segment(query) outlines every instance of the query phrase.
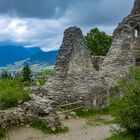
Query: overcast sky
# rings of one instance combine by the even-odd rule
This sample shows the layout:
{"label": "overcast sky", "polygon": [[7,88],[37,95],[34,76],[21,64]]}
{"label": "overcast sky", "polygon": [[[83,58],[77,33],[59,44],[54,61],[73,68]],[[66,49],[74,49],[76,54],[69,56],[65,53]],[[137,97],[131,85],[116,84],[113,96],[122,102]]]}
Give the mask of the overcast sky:
{"label": "overcast sky", "polygon": [[4,44],[20,44],[28,47],[35,46],[40,46],[43,50],[48,51],[58,49],[61,43],[64,30],[69,27],[75,25],[81,28],[85,35],[92,27],[97,27],[104,31],[108,34],[112,34],[113,30],[117,25],[123,18],[125,16],[129,14],[132,8],[134,0],[0,0],[0,46]]}

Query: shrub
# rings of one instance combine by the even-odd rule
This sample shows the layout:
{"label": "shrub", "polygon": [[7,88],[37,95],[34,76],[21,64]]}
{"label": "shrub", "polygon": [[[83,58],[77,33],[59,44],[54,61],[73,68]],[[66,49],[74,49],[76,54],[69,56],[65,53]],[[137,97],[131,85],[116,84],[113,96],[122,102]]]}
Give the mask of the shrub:
{"label": "shrub", "polygon": [[127,132],[133,135],[136,139],[140,138],[140,68],[131,68],[130,70],[130,74],[128,78],[120,80],[117,85],[120,90],[122,94],[122,96],[121,97],[117,97],[115,98],[111,101],[112,105],[112,109],[114,110],[117,122],[120,124],[120,127],[126,130],[127,130]]}
{"label": "shrub", "polygon": [[28,95],[27,91],[24,91],[22,83],[20,78],[18,77],[13,78],[15,79],[4,79],[0,80],[0,107],[1,111],[3,109],[5,109],[16,106],[19,100],[20,101],[24,101],[29,99],[29,95]]}
{"label": "shrub", "polygon": [[6,133],[7,133],[7,129],[5,128],[1,128],[0,126],[0,139],[4,137],[5,137]]}

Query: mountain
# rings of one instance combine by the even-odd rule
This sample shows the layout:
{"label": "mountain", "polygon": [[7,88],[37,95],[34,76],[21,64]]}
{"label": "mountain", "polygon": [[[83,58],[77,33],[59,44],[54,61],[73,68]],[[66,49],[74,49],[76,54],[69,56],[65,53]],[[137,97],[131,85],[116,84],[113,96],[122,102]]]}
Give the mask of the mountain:
{"label": "mountain", "polygon": [[5,66],[10,64],[14,64],[15,62],[23,60],[29,58],[33,55],[37,53],[41,53],[42,51],[41,49],[37,47],[33,48],[26,48],[22,46],[6,45],[8,46],[4,45],[6,46],[0,46],[0,66]]}
{"label": "mountain", "polygon": [[33,54],[31,55],[43,52],[39,47],[34,47],[30,48],[25,48],[29,50],[27,51],[29,51]]}
{"label": "mountain", "polygon": [[57,52],[59,51],[51,51],[49,52],[43,52],[32,55],[28,60],[28,63],[33,65],[34,64],[39,64],[54,65],[56,61]]}
{"label": "mountain", "polygon": [[38,64],[53,65],[55,64],[57,53],[57,51],[44,52],[38,47],[30,48],[26,48],[22,46],[6,45],[4,46],[0,46],[0,67],[4,67],[8,65],[17,65],[17,64],[21,66],[22,66],[27,63],[31,65]]}

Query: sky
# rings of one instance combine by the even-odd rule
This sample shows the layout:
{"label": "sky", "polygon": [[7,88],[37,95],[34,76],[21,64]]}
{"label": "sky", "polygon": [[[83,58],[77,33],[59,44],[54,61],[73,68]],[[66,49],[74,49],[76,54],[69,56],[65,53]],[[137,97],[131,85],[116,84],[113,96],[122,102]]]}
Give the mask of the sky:
{"label": "sky", "polygon": [[113,31],[117,26],[122,19],[129,14],[133,6],[134,0],[0,0],[0,46],[10,44],[18,45],[22,45],[26,47],[39,47],[45,51],[57,50],[60,46],[63,38],[63,33],[65,29],[71,26],[76,26],[81,28],[85,35],[91,28],[97,27],[101,30],[106,32],[107,34],[111,35]]}

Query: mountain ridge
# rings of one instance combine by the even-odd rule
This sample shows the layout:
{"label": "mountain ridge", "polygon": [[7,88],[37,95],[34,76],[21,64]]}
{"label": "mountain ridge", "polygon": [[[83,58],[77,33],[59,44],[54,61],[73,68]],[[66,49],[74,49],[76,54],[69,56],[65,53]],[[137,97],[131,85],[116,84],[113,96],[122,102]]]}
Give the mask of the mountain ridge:
{"label": "mountain ridge", "polygon": [[15,65],[16,62],[23,61],[26,63],[31,64],[43,64],[54,65],[57,53],[57,51],[53,51],[47,52],[42,51],[39,47],[26,48],[23,46],[6,45],[4,46],[0,46],[0,67],[6,67],[8,65]]}

